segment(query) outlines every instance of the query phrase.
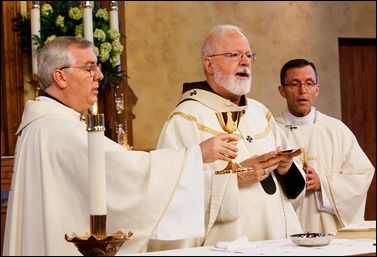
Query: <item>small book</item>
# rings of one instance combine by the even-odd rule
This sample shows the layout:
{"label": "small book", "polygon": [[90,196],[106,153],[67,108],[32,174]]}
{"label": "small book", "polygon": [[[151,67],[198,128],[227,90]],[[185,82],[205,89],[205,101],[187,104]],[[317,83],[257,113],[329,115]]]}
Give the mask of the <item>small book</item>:
{"label": "small book", "polygon": [[335,238],[349,239],[364,238],[376,239],[376,220],[367,220],[369,221],[364,221],[354,224],[347,225],[347,226],[338,230],[335,236]]}

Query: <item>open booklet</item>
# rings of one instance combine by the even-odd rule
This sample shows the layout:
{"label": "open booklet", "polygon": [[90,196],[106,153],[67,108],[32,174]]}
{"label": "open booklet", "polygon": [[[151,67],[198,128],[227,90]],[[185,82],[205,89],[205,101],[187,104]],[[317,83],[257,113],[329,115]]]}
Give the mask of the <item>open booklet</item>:
{"label": "open booklet", "polygon": [[288,155],[292,153],[296,153],[298,151],[302,149],[300,148],[296,149],[292,149],[280,151],[278,151],[278,155]]}
{"label": "open booklet", "polygon": [[343,228],[339,229],[335,237],[338,238],[350,239],[357,238],[367,238],[376,239],[376,220],[367,220],[369,221],[364,221],[357,223],[348,225]]}

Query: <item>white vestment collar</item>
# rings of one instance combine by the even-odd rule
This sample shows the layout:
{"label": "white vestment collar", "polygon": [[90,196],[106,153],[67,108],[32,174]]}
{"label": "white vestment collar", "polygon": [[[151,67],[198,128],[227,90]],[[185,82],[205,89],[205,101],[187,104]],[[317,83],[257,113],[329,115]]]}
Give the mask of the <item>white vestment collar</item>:
{"label": "white vestment collar", "polygon": [[301,125],[314,124],[316,119],[316,109],[313,107],[311,107],[311,110],[308,115],[307,115],[303,117],[299,117],[295,116],[292,114],[287,110],[287,118],[290,124],[293,125]]}

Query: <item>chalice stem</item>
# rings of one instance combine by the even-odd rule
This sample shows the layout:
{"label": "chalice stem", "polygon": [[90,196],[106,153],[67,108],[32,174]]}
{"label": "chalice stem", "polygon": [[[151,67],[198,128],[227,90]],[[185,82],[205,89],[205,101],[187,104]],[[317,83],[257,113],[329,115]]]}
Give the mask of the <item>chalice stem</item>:
{"label": "chalice stem", "polygon": [[[242,112],[243,111],[228,111],[226,112],[218,112],[217,111],[216,116],[223,130],[230,134],[231,134],[236,130],[237,130],[240,119]],[[215,175],[222,174],[226,174],[242,172],[247,172],[253,170],[250,168],[245,168],[241,166],[233,159],[232,161],[228,163],[227,167],[222,170],[216,171],[215,170]],[[235,144],[237,143],[235,142],[229,142]]]}
{"label": "chalice stem", "polygon": [[238,170],[244,168],[238,164],[235,160],[234,158],[231,163],[230,161],[225,169]]}

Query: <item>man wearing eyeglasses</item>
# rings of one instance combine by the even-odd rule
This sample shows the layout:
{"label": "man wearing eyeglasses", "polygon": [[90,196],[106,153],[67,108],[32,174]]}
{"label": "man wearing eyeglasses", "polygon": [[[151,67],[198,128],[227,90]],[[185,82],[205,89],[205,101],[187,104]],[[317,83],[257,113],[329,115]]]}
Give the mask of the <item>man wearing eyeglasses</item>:
{"label": "man wearing eyeglasses", "polygon": [[202,81],[184,84],[182,97],[180,102],[170,115],[159,137],[158,148],[177,148],[196,144],[214,135],[224,133],[216,116],[216,112],[242,111],[238,128],[234,133],[241,138],[238,142],[238,156],[236,161],[245,168],[249,168],[249,172],[244,172],[215,175],[214,172],[221,170],[228,164],[223,161],[217,161],[209,165],[205,164],[205,225],[206,229],[204,237],[178,242],[151,241],[148,249],[164,249],[204,245],[213,245],[221,241],[231,241],[246,235],[250,241],[285,238],[294,233],[301,233],[301,228],[292,205],[289,199],[293,201],[299,198],[305,187],[304,173],[295,162],[294,157],[300,154],[301,150],[285,155],[279,155],[277,151],[289,149],[288,143],[278,127],[268,109],[260,103],[245,96],[250,91],[251,83],[251,69],[257,55],[251,50],[249,42],[238,27],[231,25],[220,25],[215,27],[205,40],[202,49],[202,65],[206,79]]}
{"label": "man wearing eyeglasses", "polygon": [[[44,46],[38,53],[38,75],[44,95],[27,102],[17,134],[18,138],[15,153],[15,162],[6,220],[3,255],[66,256],[81,255],[74,244],[65,240],[64,234],[75,233],[85,241],[85,234],[91,230],[89,180],[91,172],[88,167],[88,135],[85,122],[81,121],[82,112],[92,107],[97,101],[99,82],[104,76],[97,65],[97,58],[93,50],[93,43],[81,37],[58,37]],[[118,253],[136,253],[146,251],[146,245],[156,228],[160,230],[156,238],[180,239],[204,234],[204,221],[203,162],[210,162],[220,159],[228,161],[237,155],[237,148],[227,141],[237,140],[237,136],[222,134],[199,144],[177,150],[163,149],[150,152],[130,151],[105,136],[103,140],[103,149],[105,157],[106,193],[107,226],[109,235],[115,233],[119,230],[125,233],[131,231],[134,235],[125,243]],[[188,227],[185,231],[171,231],[167,234],[163,232],[165,227],[176,227],[183,222]],[[190,210],[185,209],[188,205]]]}
{"label": "man wearing eyeglasses", "polygon": [[341,121],[323,114],[313,106],[320,89],[316,68],[313,63],[303,59],[293,59],[284,64],[280,73],[280,84],[278,88],[280,95],[286,99],[287,109],[275,117],[278,124],[283,130],[294,147],[303,147],[304,150],[300,158],[303,163],[303,168],[306,174],[306,194],[304,200],[296,210],[304,231],[308,232],[312,231],[331,233],[335,234],[339,228],[352,224],[358,223],[364,220],[364,216],[367,192],[373,178],[374,168],[370,161],[359,145],[351,130]]}

